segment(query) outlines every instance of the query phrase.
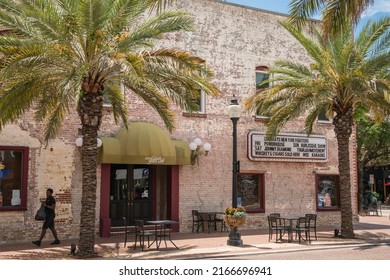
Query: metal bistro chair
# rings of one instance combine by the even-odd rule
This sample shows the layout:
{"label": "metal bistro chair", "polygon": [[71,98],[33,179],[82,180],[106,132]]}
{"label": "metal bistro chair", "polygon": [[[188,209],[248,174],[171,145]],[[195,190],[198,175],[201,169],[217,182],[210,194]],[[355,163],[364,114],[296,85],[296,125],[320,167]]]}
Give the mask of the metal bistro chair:
{"label": "metal bistro chair", "polygon": [[196,232],[199,233],[199,229],[202,228],[202,231],[204,231],[204,227],[203,223],[204,221],[200,214],[198,210],[192,210],[192,231],[193,233],[196,226]]}
{"label": "metal bistro chair", "polygon": [[309,230],[310,230],[309,234],[311,234],[311,231],[314,231],[315,236],[315,240],[317,240],[317,230],[316,226],[317,214],[306,214],[305,216],[309,218]]}
{"label": "metal bistro chair", "polygon": [[221,232],[225,231],[229,231],[229,230],[226,225],[226,223],[223,217],[223,213],[219,214],[220,213],[216,214],[215,221],[216,219],[216,223],[221,223]]}
{"label": "metal bistro chair", "polygon": [[142,252],[144,249],[144,242],[146,237],[148,241],[148,249],[150,246],[150,237],[154,237],[155,239],[156,233],[153,231],[154,232],[150,231],[144,229],[144,221],[142,220],[135,220],[135,241],[134,248],[135,250],[137,245],[137,241],[138,239]]}
{"label": "metal bistro chair", "polygon": [[123,222],[125,229],[124,236],[125,234],[124,247],[126,247],[128,236],[129,230],[127,224],[127,219],[126,217],[122,217]]}
{"label": "metal bistro chair", "polygon": [[212,227],[214,231],[217,231],[218,226],[216,225],[219,224],[221,225],[221,233],[225,228],[227,231],[227,228],[223,218],[219,216],[220,214],[216,212],[214,213],[210,213],[202,216],[202,212],[201,214],[200,212],[200,217],[201,215],[204,222],[207,222],[208,226],[208,233],[212,232],[211,231],[211,229]]}
{"label": "metal bistro chair", "polygon": [[271,241],[273,233],[274,230],[275,232],[274,226],[273,228],[272,223],[270,219],[271,216],[280,217],[280,213],[271,213],[268,217],[267,215],[269,230],[269,242]]}
{"label": "metal bistro chair", "polygon": [[283,236],[287,231],[288,233],[290,229],[289,225],[286,225],[285,220],[279,216],[272,214],[271,213],[268,217],[269,229],[269,241],[271,241],[273,233],[274,231],[276,235],[276,242],[281,241]]}
{"label": "metal bistro chair", "polygon": [[311,243],[310,235],[309,218],[305,216],[306,217],[298,217],[296,225],[292,230],[296,232],[296,238],[298,235],[299,240],[299,244],[301,244],[301,241],[303,241]]}

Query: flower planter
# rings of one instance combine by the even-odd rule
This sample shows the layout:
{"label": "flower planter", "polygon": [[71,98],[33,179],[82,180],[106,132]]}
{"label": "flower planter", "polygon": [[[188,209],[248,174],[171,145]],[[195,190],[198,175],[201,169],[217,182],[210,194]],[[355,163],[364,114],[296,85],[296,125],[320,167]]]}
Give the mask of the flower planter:
{"label": "flower planter", "polygon": [[236,208],[228,207],[225,209],[224,222],[230,226],[229,238],[227,241],[227,245],[234,246],[241,246],[243,245],[243,241],[241,240],[241,236],[238,230],[238,227],[244,224],[246,220],[246,213],[244,208],[240,206]]}
{"label": "flower planter", "polygon": [[224,220],[226,224],[227,224],[231,227],[236,227],[240,226],[244,224],[246,220],[246,216],[245,216],[238,218],[237,218],[232,215],[226,215],[225,213],[224,218]]}

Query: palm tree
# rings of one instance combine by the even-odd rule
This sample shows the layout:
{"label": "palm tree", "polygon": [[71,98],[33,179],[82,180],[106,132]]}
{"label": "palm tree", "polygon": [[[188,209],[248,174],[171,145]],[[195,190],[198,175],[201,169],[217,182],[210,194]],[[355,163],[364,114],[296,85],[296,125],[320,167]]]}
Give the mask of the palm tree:
{"label": "palm tree", "polygon": [[0,26],[8,30],[0,39],[0,54],[4,60],[0,68],[0,79],[2,83],[0,90],[0,128],[8,122],[15,120],[34,105],[37,120],[46,122],[45,141],[55,137],[66,114],[75,103],[80,118],[83,143],[81,151],[82,171],[82,187],[79,254],[82,258],[94,255],[95,233],[95,219],[97,176],[97,138],[102,118],[103,92],[107,101],[111,103],[115,120],[126,123],[127,113],[124,100],[119,84],[123,83],[127,89],[136,94],[157,111],[169,131],[174,130],[174,114],[169,108],[171,101],[188,110],[195,108],[193,103],[194,97],[198,97],[201,90],[214,97],[221,94],[214,84],[209,81],[213,74],[206,66],[204,60],[189,53],[174,49],[153,49],[155,42],[167,33],[193,29],[193,20],[185,13],[177,11],[162,11],[153,17],[149,11],[159,0],[34,0],[29,1],[9,0],[0,0]]}
{"label": "palm tree", "polygon": [[306,21],[312,16],[319,12],[323,13],[321,19],[323,36],[326,37],[329,35],[336,34],[346,28],[348,29],[351,24],[354,26],[358,23],[362,14],[368,7],[374,3],[374,0],[291,0],[290,5],[290,10],[289,23],[299,28],[303,26]]}
{"label": "palm tree", "polygon": [[[334,130],[338,146],[338,164],[340,179],[341,227],[342,236],[350,238],[354,237],[351,196],[349,140],[354,126],[354,113],[357,106],[362,106],[371,110],[371,115],[378,120],[382,118],[390,111],[390,104],[384,99],[384,92],[390,89],[389,71],[390,67],[389,37],[390,18],[386,18],[376,23],[369,22],[364,28],[355,43],[353,39],[353,32],[351,27],[331,40],[323,40],[321,34],[316,30],[316,40],[286,23],[281,23],[300,43],[305,49],[312,61],[309,66],[289,61],[278,61],[269,71],[274,77],[266,82],[275,82],[274,87],[260,90],[245,101],[246,108],[251,111],[257,111],[262,115],[270,116],[267,126],[267,133],[269,137],[275,136],[287,121],[306,113],[304,131],[309,135],[320,112],[327,112],[328,117],[333,119]],[[377,77],[374,84],[373,77]]]}

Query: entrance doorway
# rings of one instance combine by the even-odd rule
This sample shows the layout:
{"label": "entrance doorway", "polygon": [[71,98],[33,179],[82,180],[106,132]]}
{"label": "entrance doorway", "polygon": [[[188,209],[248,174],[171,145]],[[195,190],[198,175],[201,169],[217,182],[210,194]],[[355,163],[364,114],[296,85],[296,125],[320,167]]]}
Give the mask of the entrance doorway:
{"label": "entrance doorway", "polygon": [[[129,226],[134,225],[134,219],[153,220],[155,219],[160,220],[167,219],[179,221],[179,166],[155,165],[142,164],[138,165],[132,164],[102,164],[101,169],[102,175],[101,179],[100,224],[100,236],[109,238],[113,227],[120,227],[124,226],[123,217],[126,217]],[[173,226],[171,230],[178,231],[179,226]]]}
{"label": "entrance doorway", "polygon": [[147,165],[135,165],[111,164],[110,197],[110,210],[111,226],[124,226],[123,217],[126,218],[128,225],[134,225],[134,220],[140,219],[143,220],[152,220],[152,189],[153,176],[151,166]]}

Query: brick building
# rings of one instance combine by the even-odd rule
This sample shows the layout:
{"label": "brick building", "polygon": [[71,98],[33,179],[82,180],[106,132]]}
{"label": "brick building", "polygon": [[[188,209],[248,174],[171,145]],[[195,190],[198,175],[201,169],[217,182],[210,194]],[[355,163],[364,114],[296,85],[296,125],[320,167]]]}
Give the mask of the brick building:
{"label": "brick building", "polygon": [[[223,93],[221,98],[201,97],[201,112],[190,114],[175,108],[177,126],[172,134],[168,133],[158,115],[135,96],[124,89],[129,110],[129,132],[115,124],[109,107],[105,107],[103,122],[100,132],[102,142],[98,172],[98,194],[96,232],[109,237],[112,228],[123,225],[122,217],[126,216],[129,224],[135,219],[173,219],[179,221],[179,230],[183,232],[190,231],[192,224],[191,210],[220,211],[231,205],[232,189],[232,123],[227,114],[227,107],[234,94],[240,103],[256,89],[256,84],[267,76],[267,69],[276,59],[286,59],[310,63],[303,49],[276,21],[286,19],[284,15],[213,0],[181,0],[176,5],[178,10],[187,10],[196,18],[196,31],[174,34],[160,42],[161,46],[174,47],[192,52],[204,58],[215,73],[214,81]],[[237,150],[240,167],[238,194],[239,203],[246,207],[249,213],[245,228],[267,227],[267,214],[275,212],[297,216],[307,213],[318,213],[318,224],[331,225],[340,223],[337,146],[331,122],[320,119],[315,126],[313,135],[308,137],[303,132],[303,116],[286,125],[275,141],[264,141],[265,118],[244,112],[238,122]],[[43,125],[35,122],[31,110],[15,123],[6,125],[0,133],[0,185],[1,189],[0,212],[0,242],[7,242],[32,240],[38,236],[42,224],[33,219],[47,188],[52,187],[57,201],[57,228],[61,239],[78,237],[81,203],[81,165],[79,148],[74,144],[78,136],[79,120],[76,112],[71,112],[65,119],[58,137],[45,145],[42,140]],[[201,156],[198,163],[191,164],[189,144],[197,137],[213,146],[207,156]],[[356,197],[356,168],[352,163],[351,177],[353,190],[352,197]],[[351,155],[355,155],[353,137],[351,143]],[[353,206],[355,215],[357,210],[355,200]]]}

